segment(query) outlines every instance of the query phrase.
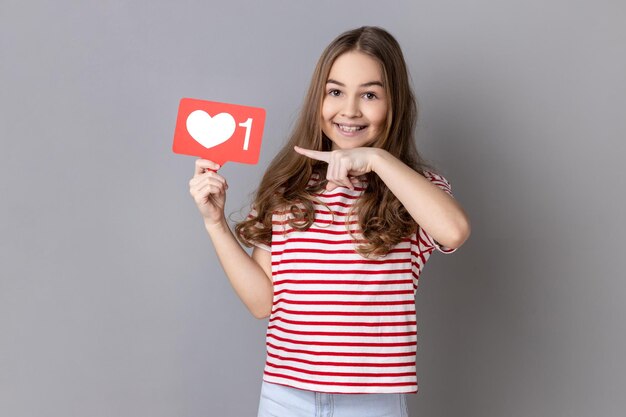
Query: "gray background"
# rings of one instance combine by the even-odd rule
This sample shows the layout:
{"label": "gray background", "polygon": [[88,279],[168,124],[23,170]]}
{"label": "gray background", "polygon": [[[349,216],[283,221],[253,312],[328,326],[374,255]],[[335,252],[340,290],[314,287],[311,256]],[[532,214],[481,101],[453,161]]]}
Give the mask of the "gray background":
{"label": "gray background", "polygon": [[366,24],[382,25],[398,38],[405,53],[421,107],[417,146],[451,181],[455,195],[470,214],[473,230],[470,240],[454,256],[434,255],[423,273],[417,297],[419,336],[417,365],[420,392],[409,399],[412,416],[622,416],[626,405],[624,271],[624,171],[626,88],[626,7],[622,1],[518,0],[378,2],[366,1],[317,2],[100,1],[0,1],[0,415],[9,417],[74,416],[256,416],[264,356],[265,320],[255,320],[238,299],[220,268],[188,189],[196,158],[172,154],[171,145],[179,98],[192,97],[263,107],[268,115],[259,165],[227,164],[222,171],[230,183],[227,211],[238,218],[265,167],[282,144],[293,123],[314,66],[324,46],[342,31]]}

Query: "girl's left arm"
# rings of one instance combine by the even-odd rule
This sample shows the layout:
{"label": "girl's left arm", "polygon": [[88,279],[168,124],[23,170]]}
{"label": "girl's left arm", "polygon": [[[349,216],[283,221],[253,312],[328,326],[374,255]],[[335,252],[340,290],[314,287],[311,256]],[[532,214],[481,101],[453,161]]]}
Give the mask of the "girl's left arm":
{"label": "girl's left arm", "polygon": [[459,247],[466,241],[470,234],[470,226],[468,217],[463,209],[454,198],[385,150],[379,148],[363,147],[330,151],[318,151],[297,147],[293,149],[304,156],[328,163],[327,177],[328,181],[327,190],[331,190],[339,186],[354,188],[349,175],[357,176],[370,172],[375,172],[404,206],[415,221],[422,228],[436,241],[447,248],[454,249]]}
{"label": "girl's left arm", "polygon": [[371,170],[375,172],[404,206],[415,221],[431,236],[440,244],[449,248],[458,248],[466,241],[470,234],[471,229],[468,217],[461,205],[451,196],[429,180],[383,149],[370,148]]}

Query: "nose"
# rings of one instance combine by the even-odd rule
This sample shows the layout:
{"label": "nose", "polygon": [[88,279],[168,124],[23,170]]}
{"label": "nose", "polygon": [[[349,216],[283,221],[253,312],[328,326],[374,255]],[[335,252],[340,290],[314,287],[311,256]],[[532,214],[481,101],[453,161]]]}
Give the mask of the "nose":
{"label": "nose", "polygon": [[349,117],[349,118],[360,117],[361,115],[358,98],[349,98],[344,102],[344,106],[342,110],[342,116]]}

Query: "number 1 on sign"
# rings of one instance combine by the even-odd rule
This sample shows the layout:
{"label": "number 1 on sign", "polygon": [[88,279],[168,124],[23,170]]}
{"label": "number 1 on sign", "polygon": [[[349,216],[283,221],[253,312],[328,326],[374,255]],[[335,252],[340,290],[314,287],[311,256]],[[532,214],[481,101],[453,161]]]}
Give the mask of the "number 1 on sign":
{"label": "number 1 on sign", "polygon": [[239,126],[247,128],[246,129],[246,131],[245,136],[243,149],[248,151],[249,140],[250,136],[250,132],[253,119],[252,118],[248,118],[245,122],[241,123],[239,123]]}

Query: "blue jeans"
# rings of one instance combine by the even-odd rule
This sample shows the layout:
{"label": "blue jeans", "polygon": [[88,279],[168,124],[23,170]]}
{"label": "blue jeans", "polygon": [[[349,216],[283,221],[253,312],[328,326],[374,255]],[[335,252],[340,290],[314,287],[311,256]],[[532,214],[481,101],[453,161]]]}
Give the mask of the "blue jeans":
{"label": "blue jeans", "polygon": [[362,394],[335,394],[310,391],[262,381],[258,417],[408,417],[408,410],[406,394],[402,393]]}

